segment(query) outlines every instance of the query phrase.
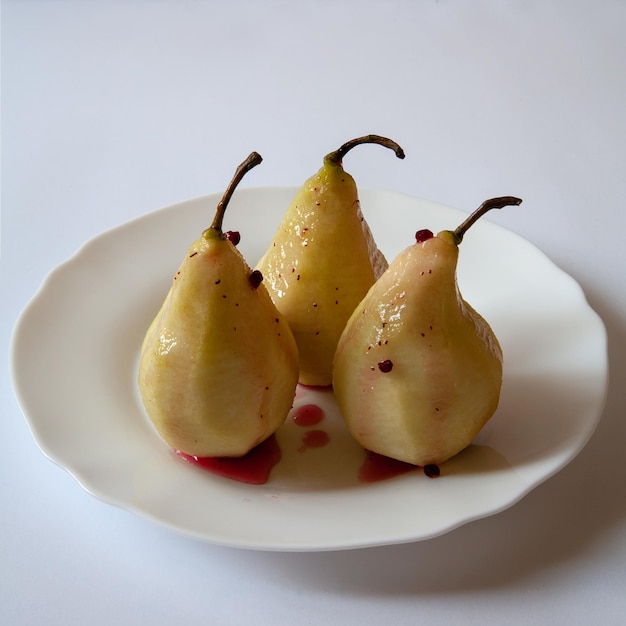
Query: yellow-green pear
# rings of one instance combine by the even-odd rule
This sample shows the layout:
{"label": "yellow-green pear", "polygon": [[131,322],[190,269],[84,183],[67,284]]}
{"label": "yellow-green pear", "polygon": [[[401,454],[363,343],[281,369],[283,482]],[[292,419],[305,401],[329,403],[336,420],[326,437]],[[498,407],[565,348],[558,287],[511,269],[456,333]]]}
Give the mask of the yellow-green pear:
{"label": "yellow-green pear", "polygon": [[419,466],[442,463],[468,446],[497,409],[501,389],[503,361],[501,347],[491,327],[462,297],[457,282],[458,247],[467,229],[489,209],[522,203],[517,197],[503,197],[488,200],[454,231],[443,231],[434,236],[430,230],[417,231],[415,244],[400,252],[355,310],[339,341],[334,361],[333,383],[338,405],[352,435],[365,449]]}
{"label": "yellow-green pear", "polygon": [[253,153],[239,167],[217,210],[213,223],[189,248],[160,310],[148,330],[141,350],[138,383],[145,409],[156,430],[171,447],[192,456],[242,456],[277,430],[283,423],[292,405],[298,378],[298,356],[294,338],[283,316],[278,312],[262,282],[261,272],[251,269],[235,246],[239,238],[222,231],[222,222],[227,205],[236,186],[247,171],[262,161],[260,155]]}
{"label": "yellow-green pear", "polygon": [[348,142],[325,157],[321,169],[304,183],[287,210],[267,251],[256,266],[264,275],[269,292],[278,309],[284,314],[294,334],[299,350],[300,383],[313,386],[329,386],[332,381],[332,361],[338,340],[351,313],[387,266],[384,256],[378,249],[361,211],[356,183],[351,175],[343,170],[342,161],[346,153],[359,144],[376,143],[392,149],[399,158],[405,158],[402,148],[392,140],[376,135],[368,135]]}

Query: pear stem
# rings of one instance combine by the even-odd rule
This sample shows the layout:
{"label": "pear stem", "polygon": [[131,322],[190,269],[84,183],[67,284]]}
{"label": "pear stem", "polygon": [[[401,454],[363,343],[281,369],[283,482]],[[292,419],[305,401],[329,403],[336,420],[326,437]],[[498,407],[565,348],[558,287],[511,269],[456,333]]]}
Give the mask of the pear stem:
{"label": "pear stem", "polygon": [[262,156],[256,152],[252,152],[238,167],[233,178],[224,193],[217,207],[215,216],[209,230],[217,231],[220,234],[222,234],[222,225],[225,211],[236,188],[247,172],[262,162]]}
{"label": "pear stem", "polygon": [[453,236],[457,245],[460,244],[467,230],[479,219],[486,213],[493,209],[499,209],[508,206],[522,204],[522,199],[512,196],[503,196],[489,199],[485,201],[452,232]]}
{"label": "pear stem", "polygon": [[394,141],[388,138],[378,135],[370,134],[349,141],[345,143],[337,150],[330,153],[324,157],[324,162],[336,165],[341,165],[344,156],[353,148],[358,145],[366,143],[375,143],[381,145],[394,151],[397,157],[401,159],[405,159],[405,154],[401,146]]}

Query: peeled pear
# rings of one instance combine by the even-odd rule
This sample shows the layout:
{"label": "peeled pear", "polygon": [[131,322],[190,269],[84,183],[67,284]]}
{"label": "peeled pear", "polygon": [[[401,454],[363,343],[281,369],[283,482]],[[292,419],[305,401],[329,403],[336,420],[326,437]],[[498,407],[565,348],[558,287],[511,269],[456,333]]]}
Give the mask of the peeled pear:
{"label": "peeled pear", "polygon": [[348,142],[325,157],[321,169],[304,183],[287,210],[268,249],[256,266],[264,275],[269,292],[278,309],[284,314],[294,334],[299,351],[300,383],[312,386],[329,386],[332,381],[332,362],[339,338],[351,313],[387,266],[387,261],[376,245],[369,227],[361,212],[356,184],[351,175],[344,171],[341,161],[348,151],[361,143],[377,143],[393,150],[398,158],[405,158],[402,148],[392,140],[376,135],[368,135]]}
{"label": "peeled pear", "polygon": [[262,274],[250,268],[236,247],[236,233],[222,232],[222,222],[227,205],[236,186],[247,171],[262,161],[260,155],[253,153],[240,166],[217,208],[214,222],[189,248],[160,310],[147,331],[140,354],[138,384],[145,409],[156,430],[171,447],[186,454],[199,457],[242,456],[271,435],[282,425],[292,405],[298,378],[298,355],[294,338],[284,317],[278,312],[262,282]]}
{"label": "peeled pear", "polygon": [[333,381],[334,391],[340,410],[352,435],[365,449],[402,461],[420,466],[442,463],[468,446],[494,413],[498,405],[502,382],[503,361],[501,347],[491,327],[462,297],[457,282],[457,266],[460,244],[467,229],[488,210],[522,202],[517,197],[504,197],[488,200],[454,231],[443,231],[434,236],[430,230],[417,231],[415,244],[400,252],[352,314],[339,341],[334,361]]}

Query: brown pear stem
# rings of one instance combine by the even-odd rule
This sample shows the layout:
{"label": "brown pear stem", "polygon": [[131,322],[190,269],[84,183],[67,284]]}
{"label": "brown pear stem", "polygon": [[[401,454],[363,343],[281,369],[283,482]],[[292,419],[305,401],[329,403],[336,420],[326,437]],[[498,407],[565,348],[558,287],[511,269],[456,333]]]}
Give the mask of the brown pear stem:
{"label": "brown pear stem", "polygon": [[486,213],[493,209],[499,209],[508,206],[521,204],[522,200],[519,198],[511,196],[504,196],[500,197],[497,197],[486,200],[452,232],[456,243],[458,246],[460,244],[467,230],[479,219]]}
{"label": "brown pear stem", "polygon": [[337,150],[328,154],[324,158],[324,162],[336,165],[341,165],[344,156],[353,148],[358,145],[366,143],[375,143],[381,145],[394,151],[397,157],[401,159],[405,159],[405,154],[401,146],[391,139],[377,135],[372,134],[356,138],[345,143]]}
{"label": "brown pear stem", "polygon": [[262,156],[256,152],[252,152],[238,167],[233,178],[224,193],[217,207],[215,216],[209,230],[214,230],[221,234],[224,215],[231,198],[236,188],[247,172],[262,162]]}

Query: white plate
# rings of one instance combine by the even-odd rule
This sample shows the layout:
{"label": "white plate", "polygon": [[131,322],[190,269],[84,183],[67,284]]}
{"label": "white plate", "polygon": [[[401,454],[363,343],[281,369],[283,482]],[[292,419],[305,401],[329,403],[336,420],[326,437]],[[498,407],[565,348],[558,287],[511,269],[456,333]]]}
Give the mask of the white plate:
{"label": "white plate", "polygon": [[[316,402],[327,412],[321,427],[331,436],[327,446],[299,451],[304,430],[290,419],[278,434],[283,456],[265,485],[253,486],[216,476],[186,463],[167,448],[146,419],[136,388],[137,353],[145,331],[152,319],[189,244],[209,225],[220,196],[216,194],[157,211],[96,237],[50,274],[21,317],[14,335],[12,358],[15,389],[33,434],[43,453],[68,470],[93,496],[135,512],[185,534],[219,544],[254,549],[301,551],[330,550],[423,540],[507,508],[570,461],[590,438],[603,409],[607,380],[606,334],[600,318],[590,309],[579,286],[530,243],[483,218],[468,232],[460,249],[459,284],[466,299],[489,320],[501,342],[506,359],[500,408],[472,446],[441,467],[442,476],[434,480],[417,471],[377,483],[361,483],[357,477],[364,453],[346,433],[330,392],[306,391],[295,403]],[[466,215],[451,208],[388,191],[361,190],[361,205],[378,243],[389,259],[412,242],[413,233],[420,228],[455,228]],[[296,190],[291,188],[238,189],[227,212],[224,228],[242,231],[241,250],[252,266],[263,252]]]}

